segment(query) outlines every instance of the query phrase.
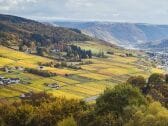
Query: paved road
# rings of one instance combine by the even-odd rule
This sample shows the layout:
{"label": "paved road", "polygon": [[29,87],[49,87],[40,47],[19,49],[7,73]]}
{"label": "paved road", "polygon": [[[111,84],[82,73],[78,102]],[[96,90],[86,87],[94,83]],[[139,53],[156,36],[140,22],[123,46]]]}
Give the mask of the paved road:
{"label": "paved road", "polygon": [[100,95],[95,95],[97,96],[94,96],[87,98],[84,99],[85,102],[91,102],[96,100],[99,96]]}

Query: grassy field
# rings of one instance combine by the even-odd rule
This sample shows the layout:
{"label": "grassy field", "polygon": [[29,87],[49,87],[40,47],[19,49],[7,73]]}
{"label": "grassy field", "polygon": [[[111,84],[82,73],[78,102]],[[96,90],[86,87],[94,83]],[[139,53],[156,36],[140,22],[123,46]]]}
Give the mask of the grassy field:
{"label": "grassy field", "polygon": [[[150,61],[140,61],[144,59],[140,57],[124,57],[120,56],[120,54],[128,52],[128,50],[124,50],[110,47],[106,45],[102,45],[98,43],[92,42],[86,42],[86,44],[80,43],[75,43],[79,46],[84,49],[89,49],[96,53],[102,50],[106,52],[109,51],[113,51],[115,55],[107,55],[107,58],[99,58],[93,57],[95,58],[83,60],[84,62],[89,60],[92,61],[92,64],[85,65],[81,65],[82,69],[76,70],[68,68],[58,68],[44,67],[44,69],[57,74],[57,76],[53,77],[43,77],[21,71],[15,70],[11,73],[6,73],[0,70],[0,75],[7,77],[16,77],[20,79],[25,82],[29,82],[29,84],[19,84],[4,86],[0,86],[0,99],[16,99],[22,94],[27,92],[32,91],[36,92],[45,91],[54,95],[55,96],[70,98],[75,98],[82,99],[98,95],[103,92],[106,88],[116,86],[114,85],[119,84],[125,82],[128,77],[137,75],[141,75],[145,77],[149,76],[151,73],[156,72],[163,73],[164,71],[151,67]],[[27,54],[10,49],[0,46],[0,67],[9,66],[13,67],[15,66],[19,66],[32,68],[36,68],[40,65],[37,64],[40,62],[42,63],[51,62],[52,60],[38,56]],[[54,89],[49,87],[45,85],[47,83],[57,83],[62,88],[58,89]],[[65,76],[66,73],[70,76]]]}

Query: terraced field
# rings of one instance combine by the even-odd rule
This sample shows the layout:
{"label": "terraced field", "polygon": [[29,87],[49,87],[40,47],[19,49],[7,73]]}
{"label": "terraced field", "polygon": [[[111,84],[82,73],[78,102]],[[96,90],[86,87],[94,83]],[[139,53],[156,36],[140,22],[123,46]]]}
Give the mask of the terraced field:
{"label": "terraced field", "polygon": [[[90,49],[95,53],[101,50],[105,51],[113,51],[114,55],[105,54],[109,57],[105,58],[97,58],[95,57],[91,59],[87,59],[82,61],[88,61],[88,60],[92,61],[92,64],[82,65],[81,66],[82,69],[77,70],[68,68],[58,68],[44,67],[44,69],[57,74],[57,76],[53,77],[43,77],[17,70],[10,73],[6,73],[0,70],[0,75],[7,77],[15,77],[19,78],[24,82],[28,82],[28,84],[17,84],[5,86],[0,86],[0,100],[8,99],[12,100],[17,99],[21,94],[32,91],[36,92],[45,91],[51,93],[55,96],[65,97],[70,98],[77,98],[82,99],[87,98],[98,95],[103,92],[103,90],[109,87],[112,87],[117,84],[123,83],[129,76],[136,75],[142,75],[146,77],[153,72],[157,72],[162,73],[164,71],[151,67],[151,63],[146,60],[144,64],[140,63],[141,59],[143,60],[143,58],[137,57],[122,57],[119,55],[128,51],[120,49],[110,47],[106,45],[101,45],[97,43],[93,42],[87,42],[87,44],[77,43],[77,45],[85,49]],[[45,63],[53,60],[38,56],[27,54],[10,49],[0,46],[0,67],[9,66],[13,67],[15,66],[19,66],[33,68],[37,68],[39,62]],[[47,86],[46,87],[46,83],[57,83],[62,88],[58,89],[54,89]],[[68,74],[68,76],[64,75]]]}

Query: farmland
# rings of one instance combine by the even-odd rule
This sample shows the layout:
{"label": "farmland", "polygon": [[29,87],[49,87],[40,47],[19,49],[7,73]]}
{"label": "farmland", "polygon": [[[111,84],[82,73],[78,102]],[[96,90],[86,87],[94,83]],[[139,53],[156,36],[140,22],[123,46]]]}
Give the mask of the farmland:
{"label": "farmland", "polygon": [[[55,96],[70,98],[75,98],[82,99],[87,98],[98,95],[103,92],[107,88],[125,82],[129,76],[141,75],[146,77],[152,73],[155,72],[163,73],[164,71],[157,69],[152,67],[151,63],[138,55],[131,57],[122,57],[121,54],[128,52],[130,50],[126,50],[110,47],[107,45],[101,45],[100,43],[92,42],[86,42],[85,44],[81,43],[75,43],[79,46],[84,49],[89,49],[96,53],[103,50],[107,57],[103,58],[94,57],[91,59],[86,59],[82,61],[84,62],[91,61],[91,64],[86,64],[80,65],[81,69],[74,69],[63,67],[65,68],[56,68],[47,66],[43,69],[51,72],[57,74],[57,76],[51,77],[44,77],[33,74],[23,71],[18,70],[14,70],[9,73],[5,73],[7,72],[1,70],[0,73],[1,76],[8,77],[20,78],[23,83],[4,86],[0,86],[0,99],[3,100],[14,99],[18,99],[21,94],[26,93],[31,91],[38,92],[44,91],[52,94]],[[39,65],[39,62],[43,63],[52,62],[58,62],[51,59],[16,51],[2,46],[0,46],[0,68],[7,66],[12,67],[16,67],[31,68],[38,69]],[[45,85],[49,83],[56,83],[61,87],[58,89],[54,89]],[[106,51],[113,51],[114,53],[113,55],[107,54]],[[134,52],[130,51],[131,53],[136,53]]]}

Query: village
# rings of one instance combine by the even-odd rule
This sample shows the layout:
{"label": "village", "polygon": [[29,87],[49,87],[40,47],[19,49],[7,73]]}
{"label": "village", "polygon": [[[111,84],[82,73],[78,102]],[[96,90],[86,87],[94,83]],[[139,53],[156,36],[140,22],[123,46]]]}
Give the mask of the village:
{"label": "village", "polygon": [[147,52],[148,56],[149,56],[149,60],[154,61],[156,63],[157,67],[157,68],[162,69],[168,71],[168,54],[163,52],[158,53],[152,52]]}

